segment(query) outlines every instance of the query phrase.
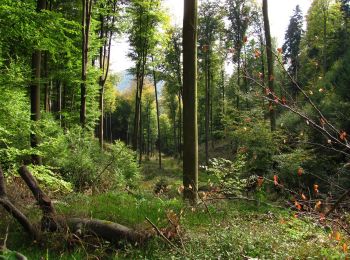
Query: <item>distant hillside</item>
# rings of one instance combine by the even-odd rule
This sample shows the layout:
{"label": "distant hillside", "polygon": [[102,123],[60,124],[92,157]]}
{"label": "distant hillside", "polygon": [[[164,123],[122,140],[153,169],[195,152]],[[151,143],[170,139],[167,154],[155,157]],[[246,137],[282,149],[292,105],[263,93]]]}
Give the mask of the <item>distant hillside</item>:
{"label": "distant hillside", "polygon": [[[118,86],[117,84],[117,89],[122,92],[130,88],[134,79],[134,75],[130,74],[128,71],[124,71],[120,73],[120,76],[121,80],[119,84]],[[158,93],[161,94],[161,91],[164,85],[164,83],[165,82],[161,81],[157,83]]]}
{"label": "distant hillside", "polygon": [[117,85],[117,89],[122,92],[126,90],[131,87],[132,81],[134,80],[134,76],[127,71],[124,71],[120,73],[121,80],[119,84]]}

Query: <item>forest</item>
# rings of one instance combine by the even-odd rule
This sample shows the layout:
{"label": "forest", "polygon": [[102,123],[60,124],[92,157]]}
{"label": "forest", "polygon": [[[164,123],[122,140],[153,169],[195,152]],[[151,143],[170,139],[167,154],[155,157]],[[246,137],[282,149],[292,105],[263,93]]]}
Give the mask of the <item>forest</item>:
{"label": "forest", "polygon": [[[289,24],[285,31],[282,45],[272,32],[271,13],[275,1],[263,0],[0,0],[0,259],[312,259],[350,259],[350,28],[350,0],[310,0],[310,6],[304,13],[297,3],[292,13],[288,14]],[[113,70],[114,63],[123,63],[124,56],[114,57],[116,42],[125,40],[128,44],[127,57],[134,65],[123,73]],[[181,24],[176,26],[166,3],[173,1],[184,3]],[[129,79],[124,88],[117,87]]]}

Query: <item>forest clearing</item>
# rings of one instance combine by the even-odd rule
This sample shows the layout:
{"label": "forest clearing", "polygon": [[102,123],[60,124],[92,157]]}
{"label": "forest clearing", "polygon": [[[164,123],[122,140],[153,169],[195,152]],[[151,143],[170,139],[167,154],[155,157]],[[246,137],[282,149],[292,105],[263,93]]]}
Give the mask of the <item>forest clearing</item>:
{"label": "forest clearing", "polygon": [[183,0],[0,0],[0,259],[314,259],[350,259],[350,254],[350,39],[349,34],[350,0]]}

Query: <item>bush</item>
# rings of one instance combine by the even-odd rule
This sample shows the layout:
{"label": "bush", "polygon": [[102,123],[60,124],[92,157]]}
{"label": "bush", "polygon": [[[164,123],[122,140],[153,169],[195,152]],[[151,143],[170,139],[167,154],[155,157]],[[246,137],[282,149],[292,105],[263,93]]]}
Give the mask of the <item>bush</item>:
{"label": "bush", "polygon": [[107,147],[105,151],[102,151],[97,140],[89,133],[84,132],[79,126],[66,131],[66,134],[59,134],[54,138],[47,138],[46,142],[42,143],[40,147],[43,157],[44,162],[49,165],[58,168],[65,180],[72,182],[74,186],[77,190],[82,190],[91,187],[95,187],[102,186],[103,191],[109,189],[124,185],[131,185],[134,181],[138,179],[139,173],[138,165],[135,160],[135,156],[133,152],[125,146],[122,142],[118,141],[114,144]]}

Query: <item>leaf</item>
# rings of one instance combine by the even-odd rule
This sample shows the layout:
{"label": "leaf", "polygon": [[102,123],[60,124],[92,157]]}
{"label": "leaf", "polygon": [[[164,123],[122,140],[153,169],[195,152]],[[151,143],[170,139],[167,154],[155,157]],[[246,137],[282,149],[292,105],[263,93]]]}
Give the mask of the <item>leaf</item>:
{"label": "leaf", "polygon": [[298,176],[301,176],[302,175],[304,170],[303,169],[302,167],[299,167],[297,172]]}
{"label": "leaf", "polygon": [[261,52],[258,50],[256,48],[254,52],[255,58],[259,58],[261,56]]}
{"label": "leaf", "polygon": [[282,48],[277,48],[278,53],[282,53]]}
{"label": "leaf", "polygon": [[306,201],[307,199],[307,198],[302,192],[301,197],[302,199]]}
{"label": "leaf", "polygon": [[243,37],[243,42],[246,43],[248,41],[248,37],[246,36]]}
{"label": "leaf", "polygon": [[274,175],[274,183],[276,186],[279,185],[278,182],[278,176],[276,175]]}
{"label": "leaf", "polygon": [[344,253],[347,253],[348,249],[348,247],[346,243],[344,243],[342,247]]}
{"label": "leaf", "polygon": [[347,136],[347,133],[345,131],[341,131],[340,135],[340,139],[343,141],[345,141]]}
{"label": "leaf", "polygon": [[321,201],[317,201],[315,205],[315,210],[320,210],[322,202]]}
{"label": "leaf", "polygon": [[296,201],[294,203],[296,208],[300,211],[302,208],[301,204]]}
{"label": "leaf", "polygon": [[259,176],[257,180],[257,183],[258,187],[261,187],[264,181],[264,178],[261,176]]}
{"label": "leaf", "polygon": [[319,185],[315,184],[314,184],[313,188],[315,193],[319,193],[319,189],[318,191]]}

